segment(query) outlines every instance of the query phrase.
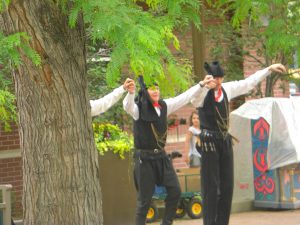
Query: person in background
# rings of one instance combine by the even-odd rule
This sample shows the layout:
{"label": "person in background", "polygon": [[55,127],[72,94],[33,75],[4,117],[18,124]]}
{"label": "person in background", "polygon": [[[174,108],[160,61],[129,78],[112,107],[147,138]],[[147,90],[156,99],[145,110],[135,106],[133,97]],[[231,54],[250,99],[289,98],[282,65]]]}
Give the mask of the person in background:
{"label": "person in background", "polygon": [[200,126],[198,113],[197,111],[193,111],[191,114],[189,119],[189,123],[190,127],[189,127],[186,135],[185,146],[185,152],[188,152],[186,161],[191,168],[198,167],[200,167],[201,163],[201,156],[199,152],[197,151],[196,147],[196,143],[197,139],[199,139],[200,130]]}

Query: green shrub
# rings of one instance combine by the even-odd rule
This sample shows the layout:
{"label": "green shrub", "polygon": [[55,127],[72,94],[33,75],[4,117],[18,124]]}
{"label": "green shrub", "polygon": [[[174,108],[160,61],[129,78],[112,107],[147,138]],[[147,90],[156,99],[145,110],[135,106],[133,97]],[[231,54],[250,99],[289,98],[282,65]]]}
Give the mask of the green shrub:
{"label": "green shrub", "polygon": [[120,129],[117,125],[115,125],[108,123],[105,124],[93,123],[95,144],[100,154],[100,155],[104,155],[105,152],[109,151],[113,151],[113,153],[118,154],[119,154],[120,158],[123,159],[125,158],[125,153],[130,152],[132,151],[133,147],[133,137],[124,131]]}

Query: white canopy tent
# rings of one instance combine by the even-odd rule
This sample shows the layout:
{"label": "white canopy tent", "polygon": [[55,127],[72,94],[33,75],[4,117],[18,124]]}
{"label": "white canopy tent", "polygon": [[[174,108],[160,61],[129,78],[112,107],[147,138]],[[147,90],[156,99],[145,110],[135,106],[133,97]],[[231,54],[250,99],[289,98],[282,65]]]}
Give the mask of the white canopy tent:
{"label": "white canopy tent", "polygon": [[[245,135],[249,136],[246,139],[251,140],[251,126],[251,119],[256,119],[263,117],[268,122],[270,126],[268,150],[268,155],[269,169],[273,169],[294,163],[300,163],[300,97],[293,97],[291,98],[267,98],[252,100],[247,102],[230,114],[230,133],[239,140],[245,140],[245,136]],[[251,149],[251,146],[247,146],[241,150]],[[246,141],[245,144],[250,145],[251,141]]]}

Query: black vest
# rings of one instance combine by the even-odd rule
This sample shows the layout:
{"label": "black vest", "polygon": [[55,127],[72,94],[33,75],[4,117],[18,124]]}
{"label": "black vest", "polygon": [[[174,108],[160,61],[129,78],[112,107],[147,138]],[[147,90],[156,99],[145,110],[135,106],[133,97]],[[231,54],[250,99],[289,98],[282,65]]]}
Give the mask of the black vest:
{"label": "black vest", "polygon": [[200,127],[201,129],[205,129],[213,131],[227,131],[229,119],[229,104],[228,100],[227,95],[224,89],[222,87],[223,95],[223,100],[220,102],[216,102],[215,99],[214,91],[213,89],[209,90],[204,100],[204,102],[203,107],[199,107],[198,110],[200,122]]}
{"label": "black vest", "polygon": [[166,103],[162,100],[160,100],[159,103],[161,106],[161,113],[159,117],[153,106],[148,107],[147,116],[143,115],[143,110],[142,108],[143,104],[138,104],[139,112],[139,119],[134,122],[134,142],[135,148],[140,149],[163,149],[165,145],[166,141],[167,133],[167,107]]}

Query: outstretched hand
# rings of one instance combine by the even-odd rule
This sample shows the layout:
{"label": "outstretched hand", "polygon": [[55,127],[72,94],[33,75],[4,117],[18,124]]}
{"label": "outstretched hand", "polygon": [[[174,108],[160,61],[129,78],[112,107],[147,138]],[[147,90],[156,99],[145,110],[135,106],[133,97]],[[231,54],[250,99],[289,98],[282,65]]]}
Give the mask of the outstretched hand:
{"label": "outstretched hand", "polygon": [[200,83],[201,86],[204,86],[209,89],[214,89],[216,86],[216,82],[215,84],[214,79],[212,75],[206,75],[205,77]]}
{"label": "outstretched hand", "polygon": [[274,64],[268,67],[270,71],[280,73],[286,73],[286,69],[282,64],[278,63],[279,64]]}
{"label": "outstretched hand", "polygon": [[124,89],[128,91],[128,92],[132,94],[133,93],[135,92],[135,84],[134,80],[133,80],[129,78],[127,78],[124,83],[123,86]]}

